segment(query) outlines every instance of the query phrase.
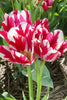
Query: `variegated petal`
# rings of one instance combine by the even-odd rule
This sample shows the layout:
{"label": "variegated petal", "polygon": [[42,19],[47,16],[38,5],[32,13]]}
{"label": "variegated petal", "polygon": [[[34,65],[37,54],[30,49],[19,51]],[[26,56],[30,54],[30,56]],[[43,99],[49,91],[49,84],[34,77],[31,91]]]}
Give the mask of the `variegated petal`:
{"label": "variegated petal", "polygon": [[62,31],[60,30],[55,30],[53,34],[53,38],[51,42],[51,45],[53,48],[58,50],[60,48],[64,41],[64,36]]}
{"label": "variegated petal", "polygon": [[8,32],[12,27],[16,27],[16,26],[20,25],[21,22],[26,22],[31,25],[32,25],[31,17],[29,11],[25,10],[22,10],[21,12],[17,10],[13,11],[8,15],[6,12],[4,15],[4,21],[2,23],[3,29]]}
{"label": "variegated petal", "polygon": [[40,23],[41,27],[45,27],[49,32],[49,23],[47,18],[42,19],[44,20],[38,20],[34,22],[33,26],[36,27],[37,27]]}
{"label": "variegated petal", "polygon": [[0,46],[0,55],[1,57],[6,59],[7,60],[8,60],[12,62],[16,62],[15,58],[13,57],[10,50],[8,46]]}

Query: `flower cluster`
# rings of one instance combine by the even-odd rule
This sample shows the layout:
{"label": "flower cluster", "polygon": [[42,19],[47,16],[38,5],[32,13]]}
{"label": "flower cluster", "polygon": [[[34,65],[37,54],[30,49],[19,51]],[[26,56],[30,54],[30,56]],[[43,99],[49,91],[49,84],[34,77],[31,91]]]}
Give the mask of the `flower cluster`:
{"label": "flower cluster", "polygon": [[[54,0],[43,0],[42,9],[43,7],[44,12],[48,10],[51,6],[53,4]],[[41,0],[38,0],[38,4],[36,5],[38,5]]]}
{"label": "flower cluster", "polygon": [[42,20],[38,20],[33,23],[35,24],[32,24],[30,13],[26,10],[22,10],[21,12],[17,10],[14,11],[9,14],[10,15],[6,14],[4,16],[4,21],[2,22],[3,30],[4,31],[0,31],[0,36],[7,41],[9,45],[7,46],[0,46],[0,56],[14,63],[18,63],[23,65],[21,66],[28,66],[34,63],[36,59],[35,54],[36,54],[41,58],[44,60],[51,62],[55,61],[58,57],[62,55],[67,49],[67,42],[65,42],[63,34],[64,33],[60,30],[59,29],[54,31],[53,33],[51,32],[49,32],[49,23],[47,19],[45,18]]}

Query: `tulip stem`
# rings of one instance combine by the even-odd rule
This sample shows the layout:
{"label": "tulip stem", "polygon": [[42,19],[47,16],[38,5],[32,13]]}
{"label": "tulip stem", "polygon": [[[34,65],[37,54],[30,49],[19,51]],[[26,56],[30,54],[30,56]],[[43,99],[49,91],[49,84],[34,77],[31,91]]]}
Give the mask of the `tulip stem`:
{"label": "tulip stem", "polygon": [[[37,82],[37,91],[36,100],[40,100],[41,91],[42,83],[42,75],[44,67],[45,61],[41,61],[40,70],[40,75],[37,70],[39,69],[37,68],[38,66],[37,67],[35,63],[36,69]],[[38,62],[34,62],[36,63]],[[37,76],[37,74],[38,74],[38,75]]]}
{"label": "tulip stem", "polygon": [[43,1],[44,0],[41,0],[38,5],[35,11],[34,10],[34,15],[32,19],[32,22],[33,24],[36,18],[37,12],[39,8]]}
{"label": "tulip stem", "polygon": [[39,74],[38,63],[38,58],[35,62],[35,67],[36,73],[37,83],[39,78]]}
{"label": "tulip stem", "polygon": [[28,80],[29,92],[29,100],[33,100],[33,84],[31,71],[31,67],[29,65],[27,68],[28,76]]}
{"label": "tulip stem", "polygon": [[12,8],[14,11],[14,7],[13,0],[10,0],[12,4]]}

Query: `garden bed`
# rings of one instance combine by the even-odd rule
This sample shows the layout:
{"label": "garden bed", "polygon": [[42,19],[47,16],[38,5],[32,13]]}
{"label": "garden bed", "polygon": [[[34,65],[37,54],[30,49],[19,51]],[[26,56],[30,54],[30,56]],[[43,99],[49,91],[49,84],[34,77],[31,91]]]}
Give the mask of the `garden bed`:
{"label": "garden bed", "polygon": [[[26,77],[24,75],[22,82],[21,80],[19,76],[19,74],[16,78],[13,77],[13,76],[15,72],[18,72],[18,74],[20,73],[19,72],[17,67],[13,64],[12,63],[0,58],[0,80],[1,78],[0,87],[0,93],[3,93],[5,91],[9,92],[11,94],[18,100],[23,100],[22,96],[22,92],[23,90],[25,94],[28,99],[28,81]],[[54,74],[52,75],[51,76],[53,80],[54,86],[53,90],[51,87],[50,92],[49,100],[64,100],[64,99],[67,95],[67,53],[65,53],[65,54],[61,56],[58,60],[53,63],[50,64],[50,67]],[[43,95],[46,94],[47,89],[46,87],[42,87],[42,90],[41,97],[45,96]],[[34,96],[37,96],[35,95],[36,93],[36,87],[37,89],[36,84],[37,83],[33,82],[34,86]]]}

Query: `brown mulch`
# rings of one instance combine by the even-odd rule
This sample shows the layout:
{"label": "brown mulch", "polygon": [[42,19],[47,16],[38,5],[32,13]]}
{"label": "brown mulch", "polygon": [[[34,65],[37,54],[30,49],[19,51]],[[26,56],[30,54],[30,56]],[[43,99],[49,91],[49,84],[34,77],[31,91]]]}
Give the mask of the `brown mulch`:
{"label": "brown mulch", "polygon": [[[18,72],[19,74],[18,68],[13,64],[12,63],[0,58],[0,80],[1,78],[0,87],[0,93],[3,93],[5,91],[9,92],[11,94],[18,100],[23,100],[22,96],[22,92],[23,90],[25,94],[28,99],[28,81],[26,77],[23,77],[23,79],[21,82],[20,76],[19,76],[15,78],[13,76],[15,72]],[[58,60],[51,64],[50,63],[50,68],[51,68],[54,74],[55,75],[51,75],[51,76],[53,80],[54,86],[53,90],[51,87],[50,91],[49,100],[64,100],[64,99],[67,95],[67,75],[66,77],[67,73],[67,53],[65,53],[65,54],[58,59]],[[46,93],[47,89],[46,87],[42,87],[41,99]],[[37,83],[33,82],[34,86],[34,97],[36,94],[36,90],[37,86],[36,88],[36,84]]]}

